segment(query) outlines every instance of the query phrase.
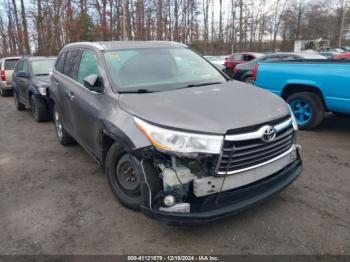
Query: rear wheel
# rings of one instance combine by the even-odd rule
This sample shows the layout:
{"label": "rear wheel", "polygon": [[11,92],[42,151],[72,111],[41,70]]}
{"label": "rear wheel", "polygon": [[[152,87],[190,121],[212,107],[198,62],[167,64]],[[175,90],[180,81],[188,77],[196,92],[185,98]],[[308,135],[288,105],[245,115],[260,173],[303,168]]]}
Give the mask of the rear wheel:
{"label": "rear wheel", "polygon": [[325,111],[323,103],[320,97],[310,92],[302,92],[300,93],[294,94],[287,98],[287,102],[289,103],[292,110],[296,118],[299,128],[307,130],[317,127],[322,121],[324,117],[324,113]]}
{"label": "rear wheel", "polygon": [[130,154],[126,153],[123,148],[119,143],[114,143],[111,147],[108,152],[105,165],[106,169],[105,170],[108,181],[114,195],[120,201],[122,205],[128,208],[135,210],[140,210],[142,199],[140,187],[140,177],[138,173],[134,168],[132,163]]}
{"label": "rear wheel", "polygon": [[248,77],[244,78],[243,82],[247,83],[248,84],[252,84],[253,82],[253,77]]}
{"label": "rear wheel", "polygon": [[61,117],[61,115],[58,109],[57,110],[57,106],[54,106],[53,111],[53,115],[55,127],[56,129],[56,133],[60,144],[64,145],[68,145],[74,143],[75,141],[65,129],[62,122]]}
{"label": "rear wheel", "polygon": [[5,97],[9,95],[9,91],[8,90],[4,90],[4,89],[0,87],[0,95],[3,97]]}
{"label": "rear wheel", "polygon": [[35,96],[31,96],[31,109],[33,117],[34,118],[36,122],[41,122],[48,121],[50,117],[49,118],[49,114],[47,106],[44,101],[43,101],[39,98]]}
{"label": "rear wheel", "polygon": [[18,111],[22,111],[25,110],[25,105],[18,100],[18,97],[15,91],[14,94],[14,100],[15,106]]}

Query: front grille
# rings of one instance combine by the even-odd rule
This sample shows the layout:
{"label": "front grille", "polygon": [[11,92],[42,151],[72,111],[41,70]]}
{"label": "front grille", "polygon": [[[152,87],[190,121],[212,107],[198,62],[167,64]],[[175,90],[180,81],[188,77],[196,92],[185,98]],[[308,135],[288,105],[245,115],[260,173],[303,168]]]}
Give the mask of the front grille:
{"label": "front grille", "polygon": [[260,138],[250,139],[248,140],[232,141],[225,140],[224,143],[221,155],[217,168],[217,174],[220,175],[231,174],[237,172],[240,170],[255,166],[273,159],[284,153],[290,149],[294,143],[295,132],[291,123],[277,133],[275,139],[271,142],[265,142]]}

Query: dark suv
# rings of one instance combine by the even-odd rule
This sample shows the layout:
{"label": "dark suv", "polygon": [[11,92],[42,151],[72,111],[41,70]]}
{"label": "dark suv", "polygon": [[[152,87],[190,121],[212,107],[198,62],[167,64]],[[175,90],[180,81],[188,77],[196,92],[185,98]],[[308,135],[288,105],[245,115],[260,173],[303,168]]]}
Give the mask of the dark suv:
{"label": "dark suv", "polygon": [[176,42],[110,42],[69,44],[61,50],[51,77],[50,95],[53,104],[54,120],[59,142],[64,145],[77,141],[103,166],[112,191],[124,206],[137,210],[142,210],[146,215],[167,223],[202,223],[224,217],[254,205],[285,188],[300,174],[302,167],[295,135],[296,124],[289,107],[282,99],[263,90],[250,88],[245,84],[230,80],[205,59],[185,46]]}
{"label": "dark suv", "polygon": [[22,111],[27,107],[31,108],[32,113],[34,118],[37,122],[41,122],[49,120],[51,116],[48,95],[48,88],[50,84],[49,76],[55,63],[56,57],[24,57],[17,62],[13,75],[13,85],[15,104],[17,110]]}

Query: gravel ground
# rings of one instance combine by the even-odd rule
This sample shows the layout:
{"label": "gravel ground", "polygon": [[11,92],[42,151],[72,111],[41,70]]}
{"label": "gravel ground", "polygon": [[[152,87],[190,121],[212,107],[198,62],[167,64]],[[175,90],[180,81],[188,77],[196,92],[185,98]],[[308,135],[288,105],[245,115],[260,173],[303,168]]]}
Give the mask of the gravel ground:
{"label": "gravel ground", "polygon": [[52,123],[37,123],[33,121],[29,111],[16,112],[12,97],[0,98],[0,254],[250,254],[350,254],[350,118],[337,118],[330,115],[319,129],[311,132],[299,132],[299,142],[303,148],[304,172],[290,187],[269,201],[258,207],[232,217],[213,223],[196,227],[176,227],[164,225],[122,207],[114,198],[109,188],[103,171],[89,155],[78,145],[64,147],[58,144]]}

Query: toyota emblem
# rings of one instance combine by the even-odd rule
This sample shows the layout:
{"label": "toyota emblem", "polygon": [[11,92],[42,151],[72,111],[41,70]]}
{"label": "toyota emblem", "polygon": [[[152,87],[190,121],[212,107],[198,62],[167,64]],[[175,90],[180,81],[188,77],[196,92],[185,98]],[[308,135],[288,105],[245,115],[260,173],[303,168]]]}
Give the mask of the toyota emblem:
{"label": "toyota emblem", "polygon": [[263,133],[262,140],[265,142],[271,142],[275,139],[276,135],[276,133],[275,129],[271,126],[265,126],[261,129],[263,129]]}

